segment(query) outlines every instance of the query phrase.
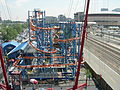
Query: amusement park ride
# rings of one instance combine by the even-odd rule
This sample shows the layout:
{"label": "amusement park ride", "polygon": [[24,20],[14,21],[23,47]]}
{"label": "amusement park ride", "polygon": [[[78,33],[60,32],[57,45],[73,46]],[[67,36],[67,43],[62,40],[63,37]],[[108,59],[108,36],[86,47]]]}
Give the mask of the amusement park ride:
{"label": "amusement park ride", "polygon": [[[87,21],[88,12],[89,4],[90,0],[88,0],[87,4],[85,20],[84,21],[83,31],[82,32],[80,24],[76,24],[75,22],[63,22],[55,24],[49,24],[45,22],[45,11],[43,11],[36,9],[34,11],[30,11],[28,12],[29,32],[29,40],[27,41],[27,45],[36,51],[30,55],[26,54],[27,52],[20,53],[18,57],[17,57],[12,65],[12,66],[16,68],[17,71],[13,71],[8,73],[6,71],[2,54],[2,47],[0,50],[0,54],[1,64],[5,81],[5,85],[0,84],[0,87],[4,89],[5,90],[21,90],[21,86],[23,81],[27,80],[32,81],[35,79],[36,80],[47,80],[49,79],[54,80],[57,82],[60,80],[75,80],[75,86],[74,84],[73,88],[69,88],[68,90],[75,90],[78,88],[82,87],[87,86],[87,83],[83,84],[79,86],[78,84],[78,80],[80,72],[80,67],[81,63],[83,60],[83,55],[82,57],[84,43],[86,31]],[[9,85],[9,82],[7,74],[9,74],[9,78],[12,82],[11,88]]]}

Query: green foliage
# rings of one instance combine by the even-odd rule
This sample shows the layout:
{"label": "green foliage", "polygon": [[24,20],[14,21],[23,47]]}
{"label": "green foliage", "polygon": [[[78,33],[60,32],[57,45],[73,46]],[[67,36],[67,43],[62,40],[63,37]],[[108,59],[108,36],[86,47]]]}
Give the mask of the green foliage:
{"label": "green foliage", "polygon": [[91,78],[92,76],[91,72],[87,69],[86,70],[86,76],[87,78]]}
{"label": "green foliage", "polygon": [[16,38],[18,34],[20,34],[23,30],[27,28],[27,23],[22,24],[24,23],[5,23],[0,26],[0,30],[2,37],[3,40],[6,41],[11,40]]}
{"label": "green foliage", "polygon": [[22,33],[22,25],[20,24],[15,24],[12,26],[18,33],[18,35],[21,31]]}
{"label": "green foliage", "polygon": [[25,29],[28,27],[28,23],[24,23],[23,25],[22,23],[22,28],[26,28]]}

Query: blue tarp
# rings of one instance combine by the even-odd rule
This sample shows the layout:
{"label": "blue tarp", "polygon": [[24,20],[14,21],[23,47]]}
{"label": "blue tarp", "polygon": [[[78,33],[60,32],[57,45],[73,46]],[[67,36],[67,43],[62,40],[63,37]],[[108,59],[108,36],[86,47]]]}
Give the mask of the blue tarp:
{"label": "blue tarp", "polygon": [[17,46],[20,44],[16,41],[9,41],[11,42],[6,42],[2,44],[2,48],[3,48],[8,45],[12,45]]}
{"label": "blue tarp", "polygon": [[21,43],[20,45],[16,47],[11,51],[8,53],[8,55],[20,50],[24,50],[27,45],[28,45],[28,41]]}

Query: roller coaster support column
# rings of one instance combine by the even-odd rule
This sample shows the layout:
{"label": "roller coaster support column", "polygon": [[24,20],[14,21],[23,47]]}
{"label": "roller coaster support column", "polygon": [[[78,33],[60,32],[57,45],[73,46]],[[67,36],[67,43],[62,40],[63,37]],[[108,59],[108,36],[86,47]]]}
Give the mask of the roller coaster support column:
{"label": "roller coaster support column", "polygon": [[82,38],[80,52],[80,54],[78,62],[78,66],[76,76],[75,85],[73,86],[73,90],[77,89],[79,76],[80,72],[80,67],[83,57],[82,55],[83,51],[84,44],[86,31],[87,25],[87,21],[89,8],[90,0],[87,0],[87,3],[86,12],[84,24]]}
{"label": "roller coaster support column", "polygon": [[[61,42],[61,48],[62,46],[61,55],[65,56],[64,55],[65,49],[64,45],[65,47],[65,43],[63,42]],[[60,35],[60,39],[64,40],[65,39],[64,34],[64,33],[61,33]],[[64,32],[64,31],[65,27],[64,29],[65,26],[66,25],[61,23],[61,30]],[[60,60],[62,60],[62,63],[66,63],[64,62],[64,58]]]}
{"label": "roller coaster support column", "polygon": [[28,11],[28,24],[29,36],[29,42],[30,40],[30,11]]}
{"label": "roller coaster support column", "polygon": [[[73,40],[73,59],[75,59],[76,49],[76,40]],[[73,36],[75,39],[76,35],[76,24],[75,21],[72,25],[73,31]]]}
{"label": "roller coaster support column", "polygon": [[46,14],[45,16],[45,11],[43,11],[43,25],[45,28],[45,22],[46,24],[45,20]]}
{"label": "roller coaster support column", "polygon": [[4,61],[2,54],[2,46],[0,44],[0,57],[1,65],[3,73],[3,74],[5,81],[6,86],[6,90],[12,90],[9,85],[7,77],[7,74],[5,66]]}
{"label": "roller coaster support column", "polygon": [[[80,51],[79,53],[80,47],[80,40],[77,41],[78,51],[78,55],[80,55]],[[81,30],[80,32],[81,28],[80,30],[80,25],[79,23],[77,29],[78,27],[78,36],[81,36]]]}

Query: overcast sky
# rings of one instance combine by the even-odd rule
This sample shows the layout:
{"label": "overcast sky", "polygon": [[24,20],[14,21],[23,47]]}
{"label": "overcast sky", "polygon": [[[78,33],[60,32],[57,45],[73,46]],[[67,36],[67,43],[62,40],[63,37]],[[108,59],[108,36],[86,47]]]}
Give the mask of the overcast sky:
{"label": "overcast sky", "polygon": [[[46,15],[49,16],[56,16],[56,17],[60,14],[62,14],[66,16],[67,17],[71,17],[72,19],[75,12],[83,11],[84,9],[84,4],[85,0],[6,0],[6,4],[5,5],[5,0],[0,0],[0,12],[2,19],[9,19],[11,18],[13,20],[24,20],[24,21],[26,20],[28,15],[27,14],[28,10],[34,10],[34,8],[38,8],[42,10],[45,10],[46,11]],[[120,6],[120,0],[91,0],[90,4],[90,8],[89,12],[95,12],[100,11],[100,8],[109,8],[109,10],[111,10],[115,8],[119,8]],[[6,5],[7,3],[8,8],[7,10]]]}

